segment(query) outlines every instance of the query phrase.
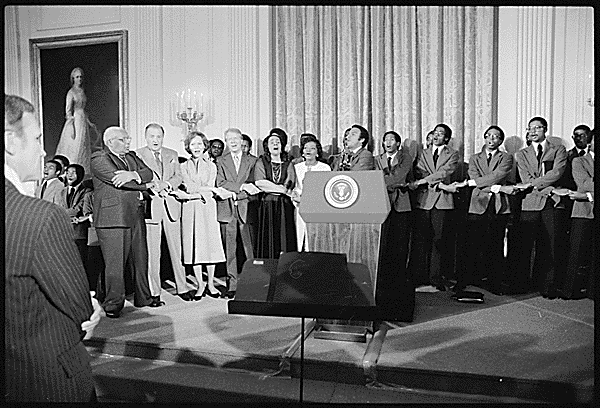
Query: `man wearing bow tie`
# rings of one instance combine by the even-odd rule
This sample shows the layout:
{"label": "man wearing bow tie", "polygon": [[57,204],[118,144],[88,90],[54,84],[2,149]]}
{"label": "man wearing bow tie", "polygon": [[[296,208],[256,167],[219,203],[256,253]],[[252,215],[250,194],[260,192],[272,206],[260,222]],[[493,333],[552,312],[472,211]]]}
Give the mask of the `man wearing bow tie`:
{"label": "man wearing bow tie", "polygon": [[548,127],[547,121],[541,117],[534,117],[529,122],[527,130],[532,144],[516,153],[517,168],[522,183],[531,186],[525,192],[525,196],[522,203],[521,222],[523,227],[517,240],[514,253],[515,259],[509,260],[511,269],[520,269],[517,275],[512,283],[519,289],[530,289],[529,277],[531,253],[534,243],[536,247],[533,275],[533,282],[543,296],[551,299],[557,296],[557,275],[564,262],[558,251],[566,238],[561,233],[561,224],[557,220],[564,208],[554,208],[560,206],[561,200],[559,196],[553,193],[559,186],[559,181],[563,175],[567,164],[567,154],[564,146],[554,144],[545,137]]}
{"label": "man wearing bow tie", "polygon": [[[142,192],[154,187],[152,170],[133,152],[128,151],[131,140],[124,128],[114,126],[106,129],[103,136],[105,148],[92,154],[91,162],[94,190],[93,194],[94,208],[93,219],[105,262],[105,293],[98,294],[107,317],[118,318],[124,306],[125,296],[125,286],[124,273],[128,258],[133,266],[135,292],[134,297],[134,306],[138,307],[151,306],[154,302],[151,295],[148,282],[148,255],[146,239],[146,229],[144,220],[145,210],[144,198]],[[103,286],[99,283],[98,288],[100,293]]]}
{"label": "man wearing bow tie", "polygon": [[165,233],[175,281],[177,293],[182,299],[190,301],[196,291],[187,284],[185,270],[181,261],[181,232],[180,225],[181,203],[168,193],[176,190],[182,181],[181,169],[176,151],[163,146],[164,136],[164,130],[162,126],[156,123],[151,123],[146,126],[145,135],[147,145],[138,149],[136,153],[153,172],[153,182],[156,186],[150,190],[151,217],[146,219],[147,240],[149,257],[148,262],[148,271],[150,290],[157,307],[165,304],[160,299],[161,286],[160,273],[161,241],[163,227]]}

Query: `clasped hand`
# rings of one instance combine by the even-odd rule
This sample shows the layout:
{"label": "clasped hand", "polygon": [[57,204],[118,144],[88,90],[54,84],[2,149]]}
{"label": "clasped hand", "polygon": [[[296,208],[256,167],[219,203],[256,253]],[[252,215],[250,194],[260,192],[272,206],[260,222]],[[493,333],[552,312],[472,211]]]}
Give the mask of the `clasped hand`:
{"label": "clasped hand", "polygon": [[101,317],[104,313],[103,309],[95,297],[95,291],[90,292],[91,297],[91,301],[93,308],[93,312],[89,319],[81,324],[81,329],[86,332],[84,339],[86,340],[92,337],[94,329],[100,321]]}

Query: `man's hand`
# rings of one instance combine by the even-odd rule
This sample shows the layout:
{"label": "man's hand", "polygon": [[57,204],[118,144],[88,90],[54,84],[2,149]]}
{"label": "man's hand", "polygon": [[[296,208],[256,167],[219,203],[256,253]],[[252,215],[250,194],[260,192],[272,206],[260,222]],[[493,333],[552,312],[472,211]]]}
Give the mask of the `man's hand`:
{"label": "man's hand", "polygon": [[104,314],[104,311],[95,297],[95,292],[90,292],[92,305],[94,310],[89,320],[82,323],[81,326],[82,330],[86,332],[84,339],[88,339],[92,337],[94,329],[100,321],[102,314]]}
{"label": "man's hand", "polygon": [[166,182],[162,180],[155,180],[154,183],[154,188],[158,193],[163,192],[163,191],[168,192],[170,188],[170,185]]}
{"label": "man's hand", "polygon": [[514,185],[504,185],[499,188],[499,191],[505,194],[512,195],[516,194],[518,190],[519,189],[516,189]]}
{"label": "man's hand", "polygon": [[560,196],[566,196],[570,194],[572,192],[568,189],[566,188],[560,188],[558,189],[554,189],[553,188],[552,193],[557,195]]}
{"label": "man's hand", "polygon": [[111,180],[111,181],[115,187],[119,188],[125,184],[130,181],[137,180],[137,173],[133,171],[117,170],[116,172],[115,170],[115,175]]}
{"label": "man's hand", "polygon": [[457,188],[458,183],[456,182],[451,183],[453,184],[447,185],[441,182],[437,185],[439,189],[440,189],[450,193],[456,193],[458,189],[458,186]]}
{"label": "man's hand", "polygon": [[589,201],[587,194],[584,192],[579,192],[573,191],[569,193],[569,196],[571,200],[584,201]]}

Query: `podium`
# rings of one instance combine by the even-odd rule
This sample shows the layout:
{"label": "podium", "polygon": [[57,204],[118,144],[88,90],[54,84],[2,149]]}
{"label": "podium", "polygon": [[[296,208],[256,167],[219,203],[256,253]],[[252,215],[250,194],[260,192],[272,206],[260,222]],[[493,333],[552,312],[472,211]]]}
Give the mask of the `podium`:
{"label": "podium", "polygon": [[[382,253],[382,240],[385,222],[391,209],[382,171],[359,171],[357,172],[308,172],[305,177],[302,198],[300,203],[299,212],[306,224],[308,250],[325,252],[346,254],[349,263],[366,264],[370,274],[373,299],[376,295],[379,264]],[[355,333],[357,341],[366,342],[366,329],[372,329],[372,321],[360,321],[355,319],[346,321],[338,320],[318,320],[319,329],[314,336],[318,338],[348,340],[347,332]]]}

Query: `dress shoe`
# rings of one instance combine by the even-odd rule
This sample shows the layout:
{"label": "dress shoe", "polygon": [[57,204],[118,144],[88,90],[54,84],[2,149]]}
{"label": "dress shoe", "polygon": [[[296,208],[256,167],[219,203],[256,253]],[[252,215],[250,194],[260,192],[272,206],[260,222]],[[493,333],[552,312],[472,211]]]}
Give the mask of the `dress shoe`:
{"label": "dress shoe", "polygon": [[223,294],[222,297],[228,299],[233,299],[235,297],[236,293],[236,291],[229,291],[229,290]]}
{"label": "dress shoe", "polygon": [[113,311],[107,311],[106,313],[105,311],[106,317],[111,318],[119,318],[120,316],[120,312],[115,312],[117,311],[111,312]]}
{"label": "dress shoe", "polygon": [[451,287],[451,291],[456,292],[460,292],[465,290],[467,286],[468,285],[458,282],[453,286]]}
{"label": "dress shoe", "polygon": [[165,302],[160,300],[160,298],[154,298],[152,302],[147,306],[155,308],[158,307],[165,305]]}
{"label": "dress shoe", "polygon": [[179,297],[185,301],[192,301],[194,300],[194,296],[196,291],[192,290],[189,291],[181,294],[178,294]]}

